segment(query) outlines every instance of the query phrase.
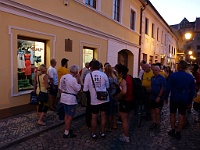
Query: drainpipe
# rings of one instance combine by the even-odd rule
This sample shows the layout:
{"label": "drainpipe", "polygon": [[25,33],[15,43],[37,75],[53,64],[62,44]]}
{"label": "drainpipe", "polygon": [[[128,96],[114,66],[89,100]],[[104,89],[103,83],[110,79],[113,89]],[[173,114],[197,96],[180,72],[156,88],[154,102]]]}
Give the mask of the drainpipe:
{"label": "drainpipe", "polygon": [[142,33],[142,22],[143,14],[142,16],[144,9],[145,11],[145,7],[149,4],[149,0],[140,0],[140,1],[142,4],[140,11],[140,27],[139,34],[140,32],[139,43],[140,47],[139,50],[139,54],[138,58],[139,56],[138,61],[138,73],[139,75],[140,68],[141,54],[141,47]]}

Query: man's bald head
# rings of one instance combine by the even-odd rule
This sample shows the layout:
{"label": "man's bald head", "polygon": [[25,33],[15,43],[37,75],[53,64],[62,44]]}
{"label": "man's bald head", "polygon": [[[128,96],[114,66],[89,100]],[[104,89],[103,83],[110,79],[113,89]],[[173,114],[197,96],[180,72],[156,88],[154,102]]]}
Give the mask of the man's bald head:
{"label": "man's bald head", "polygon": [[160,71],[160,67],[157,65],[155,65],[152,67],[153,73],[156,77],[158,75]]}
{"label": "man's bald head", "polygon": [[149,72],[150,70],[150,64],[144,64],[142,67],[142,68],[145,72]]}

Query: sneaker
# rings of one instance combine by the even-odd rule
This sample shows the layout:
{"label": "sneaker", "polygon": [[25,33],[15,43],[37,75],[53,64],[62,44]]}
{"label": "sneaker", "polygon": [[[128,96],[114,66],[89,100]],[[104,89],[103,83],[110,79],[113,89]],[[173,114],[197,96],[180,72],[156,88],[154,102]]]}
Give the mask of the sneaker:
{"label": "sneaker", "polygon": [[103,138],[107,137],[106,136],[105,132],[99,132],[100,136]]}
{"label": "sneaker", "polygon": [[126,137],[123,135],[120,137],[119,138],[120,141],[129,143],[130,141],[129,137]]}
{"label": "sneaker", "polygon": [[157,125],[155,124],[157,123],[153,123],[150,127],[149,125],[149,129],[155,129]]}
{"label": "sneaker", "polygon": [[73,138],[77,136],[77,135],[71,132],[69,132],[68,135],[64,134],[63,133],[63,138]]}
{"label": "sneaker", "polygon": [[169,131],[168,134],[169,135],[172,137],[175,137],[175,129],[173,129]]}
{"label": "sneaker", "polygon": [[122,122],[122,121],[121,117],[118,117],[117,122],[119,124],[123,123]]}
{"label": "sneaker", "polygon": [[181,138],[181,136],[180,132],[176,132],[175,136],[174,137],[178,140],[182,139]]}
{"label": "sneaker", "polygon": [[97,139],[97,135],[93,133],[92,132],[91,136],[93,139]]}

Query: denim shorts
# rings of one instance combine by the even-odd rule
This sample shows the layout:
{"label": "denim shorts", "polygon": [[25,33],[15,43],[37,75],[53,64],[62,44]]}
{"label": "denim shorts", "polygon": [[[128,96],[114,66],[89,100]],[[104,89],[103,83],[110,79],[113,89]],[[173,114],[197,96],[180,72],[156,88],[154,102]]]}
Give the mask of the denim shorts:
{"label": "denim shorts", "polygon": [[73,105],[63,104],[64,106],[65,114],[66,114],[73,117],[75,116],[76,109],[76,105]]}

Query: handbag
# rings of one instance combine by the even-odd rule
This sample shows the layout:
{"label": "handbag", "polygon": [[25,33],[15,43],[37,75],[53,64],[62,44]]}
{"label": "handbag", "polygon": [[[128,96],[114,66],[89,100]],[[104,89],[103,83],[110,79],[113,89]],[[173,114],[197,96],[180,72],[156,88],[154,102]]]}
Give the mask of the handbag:
{"label": "handbag", "polygon": [[92,74],[90,73],[93,85],[93,86],[95,90],[97,95],[97,99],[100,100],[107,100],[108,94],[108,92],[106,91],[96,91],[96,90],[93,78],[92,79]]}
{"label": "handbag", "polygon": [[30,94],[30,104],[33,105],[37,105],[38,104],[38,100],[37,95],[33,90]]}
{"label": "handbag", "polygon": [[39,88],[40,90],[38,97],[38,101],[43,102],[47,102],[49,97],[48,98],[48,93],[42,92],[41,90],[39,77],[38,75]]}

